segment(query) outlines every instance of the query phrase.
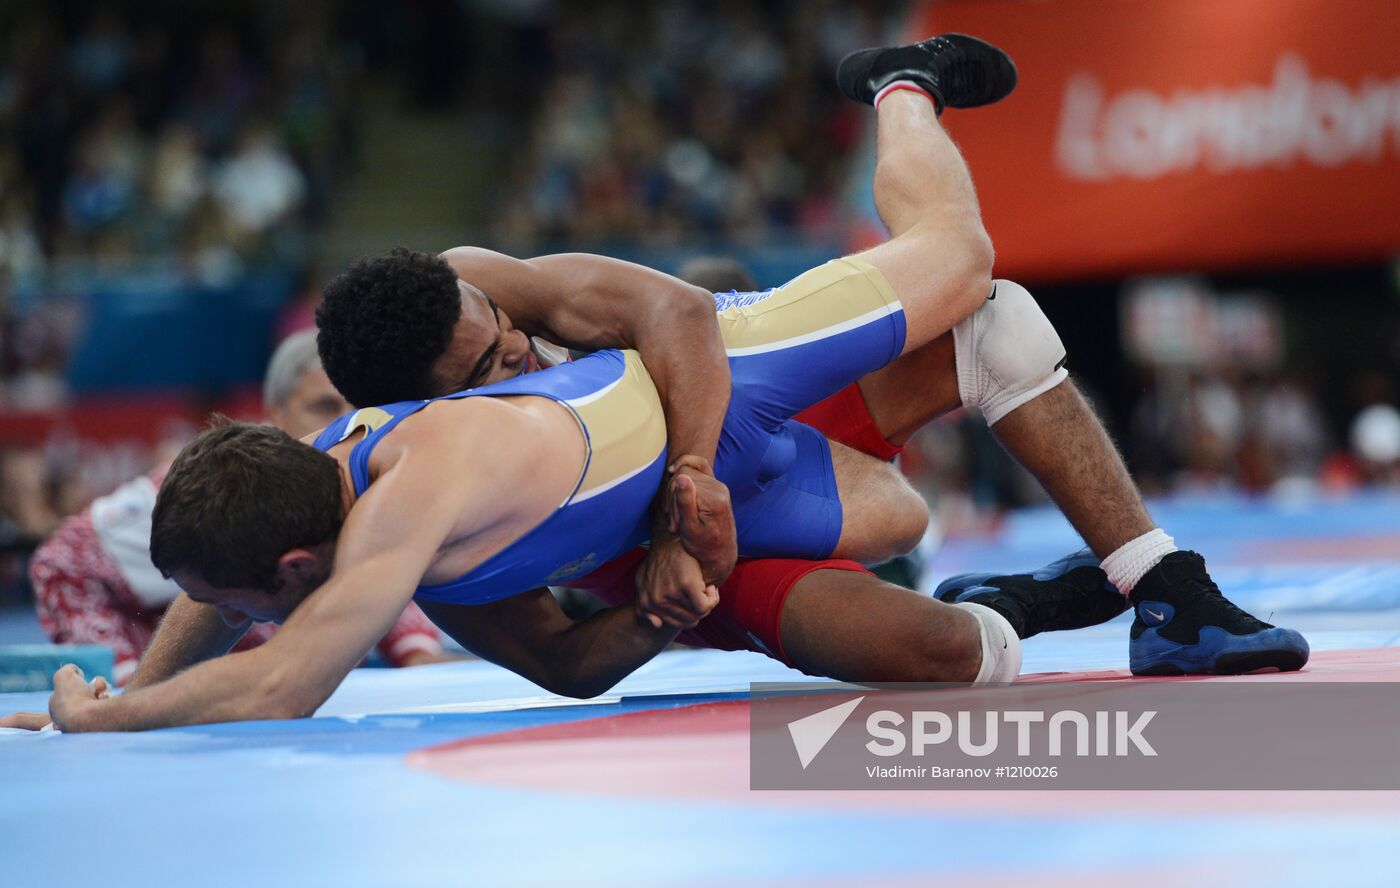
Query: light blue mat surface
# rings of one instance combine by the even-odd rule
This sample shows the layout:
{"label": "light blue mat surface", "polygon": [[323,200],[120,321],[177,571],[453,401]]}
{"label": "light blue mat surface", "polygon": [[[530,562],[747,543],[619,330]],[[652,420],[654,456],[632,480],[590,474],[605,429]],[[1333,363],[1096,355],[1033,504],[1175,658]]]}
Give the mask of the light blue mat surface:
{"label": "light blue mat surface", "polygon": [[[795,679],[799,675],[760,655],[678,650],[657,658],[602,699],[582,706],[551,698],[523,680],[479,661],[398,671],[358,669],[312,720],[210,726],[131,735],[69,736],[0,732],[0,859],[6,884],[83,885],[699,885],[1150,884],[1397,885],[1394,843],[1400,832],[1400,802],[1391,794],[1278,806],[1268,794],[1168,805],[1119,794],[1101,809],[1067,792],[1062,806],[1009,801],[962,810],[855,803],[818,795],[808,804],[772,804],[765,798],[706,800],[610,797],[450,780],[406,764],[405,755],[440,743],[527,727],[741,696],[750,681]],[[1371,497],[1337,504],[1264,504],[1238,500],[1174,505],[1156,510],[1182,543],[1205,551],[1218,580],[1238,599],[1308,633],[1315,652],[1400,644],[1400,498]],[[950,544],[932,565],[936,575],[973,568],[1016,569],[1047,561],[1077,545],[1053,519],[1035,512],[1012,519],[1002,540]],[[1094,630],[1033,639],[1025,645],[1028,672],[1088,670],[1126,666],[1126,617]],[[0,712],[43,707],[46,694],[0,695]]]}

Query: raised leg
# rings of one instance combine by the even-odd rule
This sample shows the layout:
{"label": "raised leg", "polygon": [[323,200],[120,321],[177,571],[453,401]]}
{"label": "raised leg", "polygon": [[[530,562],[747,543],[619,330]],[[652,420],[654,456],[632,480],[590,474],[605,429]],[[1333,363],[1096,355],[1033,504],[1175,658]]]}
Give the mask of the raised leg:
{"label": "raised leg", "polygon": [[907,329],[903,355],[914,351],[949,332],[954,325],[978,309],[991,287],[992,247],[980,218],[976,195],[965,162],[937,118],[930,98],[903,90],[885,98],[878,108],[877,165],[873,187],[878,208],[897,236],[859,256],[879,269],[903,305]]}

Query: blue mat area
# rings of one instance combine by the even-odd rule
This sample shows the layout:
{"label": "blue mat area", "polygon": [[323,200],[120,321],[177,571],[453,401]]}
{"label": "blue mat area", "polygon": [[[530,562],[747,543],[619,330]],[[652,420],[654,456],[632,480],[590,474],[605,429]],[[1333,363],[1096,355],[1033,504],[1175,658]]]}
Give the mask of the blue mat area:
{"label": "blue mat area", "polygon": [[[708,802],[602,798],[451,782],[405,765],[403,755],[441,742],[591,717],[741,696],[722,692],[655,696],[653,691],[708,684],[715,689],[792,676],[767,658],[709,652],[666,653],[606,702],[538,708],[539,694],[485,663],[464,663],[397,672],[359,669],[316,719],[288,722],[240,723],[127,735],[0,734],[0,784],[6,787],[0,830],[10,871],[46,873],[44,882],[57,885],[242,884],[255,866],[262,884],[580,885],[873,883],[985,877],[991,860],[999,876],[1025,878],[1085,870],[1131,870],[1141,858],[1141,837],[1150,834],[1191,852],[1186,863],[1235,862],[1245,853],[1283,854],[1290,870],[1269,880],[1278,886],[1329,883],[1339,864],[1364,884],[1390,873],[1389,844],[1400,825],[1400,807],[1389,816],[1201,815],[1165,827],[1159,814],[1026,813],[850,810],[827,801],[801,809]],[[1065,636],[1036,641],[1031,661],[1048,668],[1084,662],[1077,647]],[[412,696],[426,712],[367,716],[352,711],[377,700],[382,711],[397,708]],[[0,709],[43,703],[41,694],[0,698]],[[445,701],[494,711],[443,713]],[[1121,636],[1109,646],[1123,654]]]}
{"label": "blue mat area", "polygon": [[[1240,885],[1395,884],[1394,837],[1400,833],[1400,803],[1392,795],[1357,793],[1355,801],[1275,806],[1271,796],[1135,801],[1123,793],[1101,810],[1068,792],[1058,801],[1019,804],[1010,792],[966,810],[879,805],[876,793],[780,804],[760,793],[738,799],[625,798],[452,780],[405,764],[406,754],[445,742],[594,717],[744,697],[748,682],[796,679],[797,674],[760,655],[678,650],[662,655],[597,702],[565,702],[487,663],[471,662],[404,670],[357,669],[314,719],[207,726],[130,735],[70,736],[0,731],[0,857],[6,872],[56,885],[410,885],[903,884],[1236,884]],[[1276,608],[1275,619],[1306,631],[1315,651],[1400,646],[1400,547],[1386,548],[1400,528],[1400,497],[1370,497],[1339,504],[1290,504],[1216,500],[1157,508],[1180,542],[1204,551],[1221,583],[1236,597]],[[1047,561],[1077,544],[1049,514],[1013,516],[1000,539],[950,543],[933,563],[935,575],[976,567],[1015,569]],[[1026,670],[1036,672],[1125,667],[1127,618],[1085,632],[1037,637],[1026,644]],[[44,707],[45,694],[0,695],[0,712]],[[1291,557],[1267,564],[1280,539],[1296,544]]]}
{"label": "blue mat area", "polygon": [[[1193,549],[1204,555],[1215,579],[1232,599],[1255,612],[1311,610],[1330,611],[1386,610],[1400,608],[1400,494],[1370,493],[1339,500],[1320,497],[1294,498],[1249,498],[1233,494],[1150,503],[1153,515],[1182,548]],[[1058,511],[1048,507],[1012,513],[994,537],[949,541],[926,566],[928,589],[948,575],[975,570],[1023,570],[1036,567],[1083,546],[1083,542]]]}

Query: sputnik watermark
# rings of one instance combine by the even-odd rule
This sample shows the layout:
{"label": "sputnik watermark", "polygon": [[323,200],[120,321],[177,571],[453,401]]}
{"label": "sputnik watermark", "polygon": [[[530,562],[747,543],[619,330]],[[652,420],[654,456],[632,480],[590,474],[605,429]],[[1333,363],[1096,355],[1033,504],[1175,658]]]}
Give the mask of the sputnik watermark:
{"label": "sputnik watermark", "polygon": [[[892,757],[909,753],[917,757],[929,754],[930,749],[952,741],[965,756],[984,757],[1004,752],[1000,743],[1008,734],[1000,729],[1003,723],[1014,726],[1015,756],[1030,757],[1034,750],[1049,756],[1124,756],[1134,753],[1145,756],[1158,756],[1143,732],[1158,713],[1152,709],[1144,712],[1059,710],[1052,713],[1025,710],[973,712],[965,710],[952,713],[936,710],[918,710],[909,715],[883,708],[867,715],[864,726],[871,738],[864,747],[875,756]],[[788,723],[788,728],[802,768],[806,769],[866,697],[862,696]]]}
{"label": "sputnik watermark", "polygon": [[[962,710],[956,713],[956,731],[953,717],[941,711],[918,711],[911,718],[907,742],[903,728],[907,719],[897,711],[881,710],[867,717],[866,726],[873,738],[865,747],[875,755],[894,756],[904,753],[907,747],[916,756],[925,754],[928,747],[940,745],[954,738],[959,749],[967,755],[981,757],[1001,752],[1000,740],[1005,736],[998,728],[1002,721],[1015,725],[1016,755],[1022,757],[1032,755],[1033,739],[1037,749],[1054,758],[1065,754],[1064,735],[1073,734],[1072,756],[1127,756],[1131,750],[1146,756],[1156,756],[1157,752],[1143,736],[1143,731],[1157,713],[1151,710],[1133,715],[1125,711],[1087,713],[1071,710],[1058,711],[1048,714],[1042,711],[1015,711],[974,713]],[[974,740],[976,718],[982,721],[980,744]],[[1048,726],[1044,732],[1032,731],[1040,723]],[[1091,720],[1094,743],[1090,742]]]}
{"label": "sputnik watermark", "polygon": [[1400,789],[1400,688],[1382,683],[1250,682],[1083,682],[1029,683],[996,688],[939,685],[860,688],[830,684],[754,685],[750,717],[751,784],[754,789],[968,788],[1243,789]]}
{"label": "sputnik watermark", "polygon": [[864,698],[863,696],[789,723],[788,729],[801,764],[804,770],[829,742]]}

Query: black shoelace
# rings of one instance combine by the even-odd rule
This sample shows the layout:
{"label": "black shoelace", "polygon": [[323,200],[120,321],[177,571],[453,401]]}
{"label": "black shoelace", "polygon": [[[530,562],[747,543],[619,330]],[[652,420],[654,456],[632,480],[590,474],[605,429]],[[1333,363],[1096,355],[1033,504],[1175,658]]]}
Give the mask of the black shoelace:
{"label": "black shoelace", "polygon": [[1192,577],[1178,581],[1184,592],[1181,603],[1177,606],[1178,612],[1186,608],[1204,625],[1217,625],[1229,629],[1241,629],[1250,632],[1266,629],[1268,625],[1239,608],[1225,597],[1213,580]]}

